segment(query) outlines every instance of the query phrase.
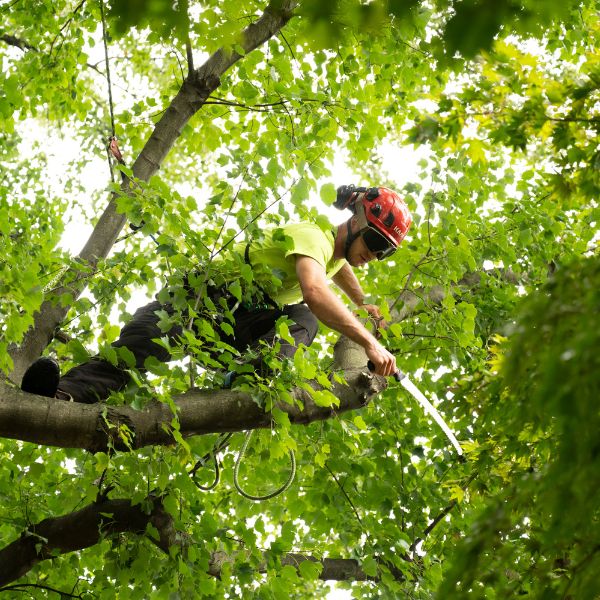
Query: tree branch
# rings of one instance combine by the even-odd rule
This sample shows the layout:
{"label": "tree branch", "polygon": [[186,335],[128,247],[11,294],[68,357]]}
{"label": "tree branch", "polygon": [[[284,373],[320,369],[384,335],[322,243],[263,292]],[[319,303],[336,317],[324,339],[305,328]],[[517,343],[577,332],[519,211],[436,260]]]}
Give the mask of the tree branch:
{"label": "tree branch", "polygon": [[564,122],[587,123],[600,123],[600,118],[595,117],[589,118],[579,118],[571,117],[557,118],[553,118],[547,117],[547,120],[554,122]]}
{"label": "tree branch", "polygon": [[56,42],[58,38],[62,35],[63,31],[71,24],[75,16],[83,6],[86,0],[81,0],[79,4],[74,8],[70,17],[65,21],[56,35],[50,45],[50,49],[48,54],[51,56]]}
{"label": "tree branch", "polygon": [[171,546],[186,547],[188,537],[176,531],[172,517],[165,511],[160,498],[148,498],[145,503],[134,505],[127,499],[106,500],[91,504],[77,511],[58,517],[46,519],[37,524],[27,528],[20,537],[0,550],[0,585],[3,586],[21,577],[40,562],[58,555],[87,548],[98,543],[103,539],[119,533],[128,532],[145,536],[147,526],[151,525],[160,533],[158,538],[151,541],[167,554]]}
{"label": "tree branch", "polygon": [[[158,170],[174,144],[193,115],[203,106],[209,95],[219,87],[221,76],[243,56],[237,52],[220,48],[201,67],[194,71],[192,77],[188,77],[158,123],[132,168],[134,179],[148,181]],[[21,346],[11,346],[9,353],[13,361],[13,370],[9,377],[15,382],[20,381],[25,370],[42,352],[52,338],[53,332],[66,315],[69,307],[56,301],[57,296],[68,295],[75,300],[84,288],[80,280],[82,272],[74,269],[67,273],[67,280],[71,281],[57,292],[54,300],[46,300],[34,318],[34,324],[25,335]],[[94,271],[99,260],[107,256],[125,223],[126,217],[117,211],[116,197],[113,196],[77,259],[87,272]],[[258,20],[247,27],[241,34],[243,51],[247,54],[261,45],[277,33],[292,17],[298,0],[272,0]]]}
{"label": "tree branch", "polygon": [[0,34],[0,41],[2,41],[9,45],[17,47],[24,52],[28,50],[38,51],[38,49],[24,40],[8,34]]}
{"label": "tree branch", "polygon": [[[423,542],[437,526],[454,508],[458,503],[458,500],[454,499],[436,515],[428,526],[424,530],[422,535],[414,540],[409,549],[409,553],[413,553],[416,549],[419,543]],[[476,472],[468,477],[466,481],[461,487],[462,491],[466,491],[474,479],[478,478],[478,473]]]}
{"label": "tree branch", "polygon": [[[159,538],[150,540],[168,555],[170,547],[179,547],[184,553],[191,540],[187,535],[176,530],[171,516],[166,512],[159,498],[148,498],[146,502],[134,506],[128,499],[107,500],[91,504],[79,510],[59,517],[49,518],[23,531],[20,537],[0,550],[0,586],[0,592],[25,587],[44,587],[37,584],[6,585],[23,576],[39,563],[59,555],[88,548],[111,536],[121,533],[131,533],[139,535],[146,535],[148,525],[152,525],[158,532]],[[304,553],[285,553],[280,559],[282,566],[290,565],[299,570],[302,563],[309,562],[321,565],[319,578],[323,580],[354,581],[377,580],[377,577],[367,576],[357,559],[331,558],[320,558]],[[223,567],[234,562],[240,553],[229,554],[218,551],[211,554],[207,572],[214,577],[220,577]],[[258,566],[257,572],[266,572],[266,561]],[[81,597],[65,593],[69,597]],[[392,574],[398,579],[395,569]]]}
{"label": "tree branch", "polygon": [[26,592],[28,588],[35,589],[39,589],[56,593],[60,598],[62,600],[69,598],[82,598],[82,594],[74,594],[48,586],[40,584],[26,583],[21,583],[23,584],[18,584],[7,586],[0,588],[0,593],[9,591]]}
{"label": "tree branch", "polygon": [[[129,451],[151,445],[171,445],[175,443],[170,424],[174,414],[167,404],[154,402],[143,410],[136,410],[128,406],[110,406],[103,403],[89,404],[70,402],[28,394],[0,381],[0,437],[15,439],[56,447],[85,449],[92,452],[107,451],[112,448],[122,451]],[[248,393],[220,389],[215,390],[192,390],[174,398],[179,424],[179,433],[184,437],[271,427],[271,415],[256,404]],[[334,384],[331,391],[339,400],[339,406],[334,408],[317,406],[307,391],[298,387],[291,391],[295,404],[279,403],[278,408],[287,413],[293,424],[305,424],[329,418],[338,413],[361,408],[388,385],[385,378],[371,375],[366,368],[356,368],[356,364],[367,364],[364,352],[352,349],[352,368],[346,369],[344,374],[348,385]],[[338,357],[352,343],[343,337],[335,347]]]}
{"label": "tree branch", "polygon": [[[353,581],[378,580],[378,577],[374,577],[366,575],[357,559],[336,558],[318,558],[312,555],[301,553],[286,553],[281,558],[281,565],[284,566],[290,565],[299,570],[301,563],[309,562],[320,565],[322,569],[319,575],[319,579],[324,580],[347,581]],[[220,577],[223,567],[234,562],[237,555],[230,555],[224,552],[216,552],[212,554],[209,566],[208,573],[215,577]],[[266,563],[258,566],[257,572],[266,572]]]}
{"label": "tree branch", "polygon": [[[512,285],[518,285],[521,280],[510,268],[504,269],[495,268],[486,271],[476,272],[466,272],[458,282],[447,290],[442,285],[434,285],[428,288],[420,287],[415,290],[407,289],[406,286],[400,291],[391,306],[390,311],[394,309],[393,316],[393,322],[400,322],[415,314],[420,306],[435,305],[440,305],[448,293],[453,294],[460,293],[460,288],[472,289],[478,286],[481,281],[482,274],[493,276]],[[422,258],[413,269],[412,273],[422,262]],[[403,302],[400,307],[395,307],[399,302]]]}
{"label": "tree branch", "polygon": [[[106,450],[110,447],[123,450],[129,450],[151,444],[170,444],[175,442],[167,429],[173,414],[168,406],[157,403],[145,411],[136,411],[128,407],[109,407],[103,404],[87,405],[50,399],[27,394],[0,383],[0,435],[19,432],[19,439],[56,446]],[[166,553],[173,546],[179,546],[184,553],[189,541],[188,535],[176,530],[171,516],[164,510],[160,498],[151,496],[141,505],[132,505],[128,499],[108,500],[104,492],[90,505],[66,515],[46,519],[23,532],[20,537],[0,550],[0,585],[5,585],[21,577],[38,563],[54,556],[90,547],[108,536],[124,532],[144,535],[150,523],[159,533],[158,539],[151,540]],[[270,415],[261,410],[247,394],[231,391],[198,391],[194,390],[175,399],[180,425],[180,432],[184,437],[198,434],[270,426]],[[306,390],[295,390],[293,395],[303,406],[283,404],[278,407],[287,412],[293,423],[306,423],[361,406],[387,385],[385,378],[373,376],[365,369],[355,368],[357,364],[364,364],[366,357],[362,348],[343,336],[334,347],[334,369],[343,370],[348,385],[335,384],[332,390],[340,400],[340,406],[334,410],[314,405]],[[291,565],[298,569],[303,562],[310,561],[321,565],[320,578],[324,580],[355,580],[378,579],[366,575],[357,559],[319,558],[302,553],[288,553],[281,557],[281,565]],[[207,573],[219,577],[224,564],[236,561],[236,556],[216,551],[211,558]],[[125,444],[119,433],[120,424],[126,424],[133,435],[130,445]],[[398,579],[402,578],[402,573],[379,560]],[[266,560],[257,570],[266,570]]]}

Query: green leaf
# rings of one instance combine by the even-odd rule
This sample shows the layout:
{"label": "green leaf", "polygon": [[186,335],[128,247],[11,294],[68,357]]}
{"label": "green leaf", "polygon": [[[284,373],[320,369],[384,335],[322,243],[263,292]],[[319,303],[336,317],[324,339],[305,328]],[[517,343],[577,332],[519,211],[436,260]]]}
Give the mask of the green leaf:
{"label": "green leaf", "polygon": [[373,557],[367,557],[362,560],[361,565],[362,569],[367,576],[376,577],[378,573],[378,567],[377,563]]}
{"label": "green leaf", "polygon": [[316,581],[321,573],[323,569],[323,564],[319,562],[315,562],[308,560],[300,562],[299,569],[301,577],[309,581]]}
{"label": "green leaf", "polygon": [[324,203],[328,205],[332,205],[335,200],[337,196],[336,189],[333,183],[326,183],[321,186],[320,191],[320,195],[321,199]]}

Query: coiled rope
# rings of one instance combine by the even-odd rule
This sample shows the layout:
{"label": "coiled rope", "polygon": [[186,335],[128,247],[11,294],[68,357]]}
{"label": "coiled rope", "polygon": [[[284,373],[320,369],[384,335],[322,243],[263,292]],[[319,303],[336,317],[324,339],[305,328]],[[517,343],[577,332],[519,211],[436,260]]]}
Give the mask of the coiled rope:
{"label": "coiled rope", "polygon": [[[218,453],[225,449],[228,445],[233,433],[229,433],[220,435],[212,450],[203,456],[188,473],[199,490],[207,492],[214,490],[220,481],[220,463],[218,459]],[[271,499],[285,492],[291,485],[295,479],[296,471],[296,460],[293,450],[288,450],[290,461],[290,473],[287,480],[277,489],[265,495],[254,495],[249,493],[242,488],[239,479],[239,473],[242,462],[245,455],[254,430],[250,430],[245,433],[245,438],[241,448],[236,459],[233,475],[233,479],[234,485],[239,494],[245,498],[254,501],[263,501]],[[212,483],[206,486],[199,483],[196,478],[198,470],[208,464],[212,460],[215,475]]]}
{"label": "coiled rope", "polygon": [[275,497],[286,491],[290,486],[295,478],[296,470],[296,462],[293,450],[289,449],[290,467],[291,467],[290,474],[286,482],[279,488],[263,496],[258,496],[250,494],[243,489],[239,483],[239,471],[242,460],[245,454],[254,430],[250,430],[245,433],[245,438],[237,458],[234,468],[234,485],[239,494],[248,499],[254,501],[264,501]]}

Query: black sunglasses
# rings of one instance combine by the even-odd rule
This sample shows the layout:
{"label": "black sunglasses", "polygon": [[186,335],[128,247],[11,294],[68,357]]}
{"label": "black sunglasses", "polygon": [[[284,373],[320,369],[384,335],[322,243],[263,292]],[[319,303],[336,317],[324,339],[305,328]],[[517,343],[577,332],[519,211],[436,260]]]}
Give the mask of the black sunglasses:
{"label": "black sunglasses", "polygon": [[392,243],[374,228],[369,227],[362,231],[361,234],[364,242],[368,250],[377,257],[378,260],[382,260],[392,255],[396,250],[396,246]]}

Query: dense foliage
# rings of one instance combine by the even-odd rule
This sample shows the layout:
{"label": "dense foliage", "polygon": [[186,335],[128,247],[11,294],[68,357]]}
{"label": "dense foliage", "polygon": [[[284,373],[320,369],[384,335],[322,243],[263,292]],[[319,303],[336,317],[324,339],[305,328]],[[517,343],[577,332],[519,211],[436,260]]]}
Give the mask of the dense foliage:
{"label": "dense foliage", "polygon": [[[598,241],[600,63],[598,2],[471,1],[301,2],[281,32],[244,56],[239,31],[264,13],[266,2],[205,2],[18,0],[3,3],[0,30],[0,367],[7,376],[13,367],[8,348],[20,344],[45,296],[71,308],[46,353],[59,358],[63,371],[98,351],[117,361],[109,347],[141,296],[152,296],[167,281],[176,295],[186,272],[211,265],[226,243],[260,235],[264,225],[311,217],[323,225],[337,185],[331,165],[343,158],[358,183],[384,184],[400,190],[415,213],[415,226],[392,262],[369,264],[360,275],[365,290],[385,309],[391,323],[383,338],[403,369],[438,406],[464,443],[467,461],[459,463],[447,441],[400,386],[393,383],[365,409],[296,428],[276,409],[274,430],[255,434],[239,474],[249,492],[267,492],[287,477],[289,448],[295,450],[299,468],[292,488],[275,499],[256,504],[239,496],[232,485],[233,466],[244,436],[236,433],[223,457],[222,482],[213,492],[199,492],[187,471],[215,444],[214,435],[182,440],[174,447],[94,454],[0,439],[0,539],[5,546],[34,524],[95,502],[99,492],[145,504],[151,491],[193,543],[183,553],[173,546],[170,557],[150,543],[153,533],[110,536],[90,548],[43,561],[20,580],[90,598],[232,597],[325,598],[329,589],[319,579],[320,563],[281,564],[287,553],[356,559],[370,581],[339,583],[355,597],[466,598],[553,597],[592,598],[600,596],[598,404],[600,347]],[[196,68],[220,46],[243,55],[181,132],[158,174],[117,199],[119,210],[143,229],[119,239],[93,270],[57,245],[69,223],[94,224],[121,176],[106,166],[105,140],[112,133],[106,72],[110,66],[115,129],[126,163],[131,166],[189,72],[188,41]],[[236,362],[208,325],[197,337],[190,334],[176,364],[153,365],[151,379],[109,401],[141,407],[153,396],[164,402],[191,387],[220,387],[223,372]],[[288,398],[289,389],[314,379],[326,385],[336,333],[324,329],[317,343],[272,377],[245,384],[260,404]],[[53,295],[62,267],[73,265],[88,285],[80,298]],[[52,155],[74,138],[79,151],[61,172],[51,171]],[[218,578],[207,572],[215,551],[229,556]],[[408,165],[388,160],[401,147],[420,157]],[[238,257],[239,281],[251,284],[251,274]],[[205,353],[208,342],[220,351],[221,366]],[[102,13],[105,21],[110,62],[104,61]],[[91,182],[89,165],[102,174],[100,187]],[[52,597],[52,591],[26,587],[38,597]],[[210,484],[211,471],[203,468],[198,478]],[[315,398],[325,404],[336,401],[325,392]]]}

